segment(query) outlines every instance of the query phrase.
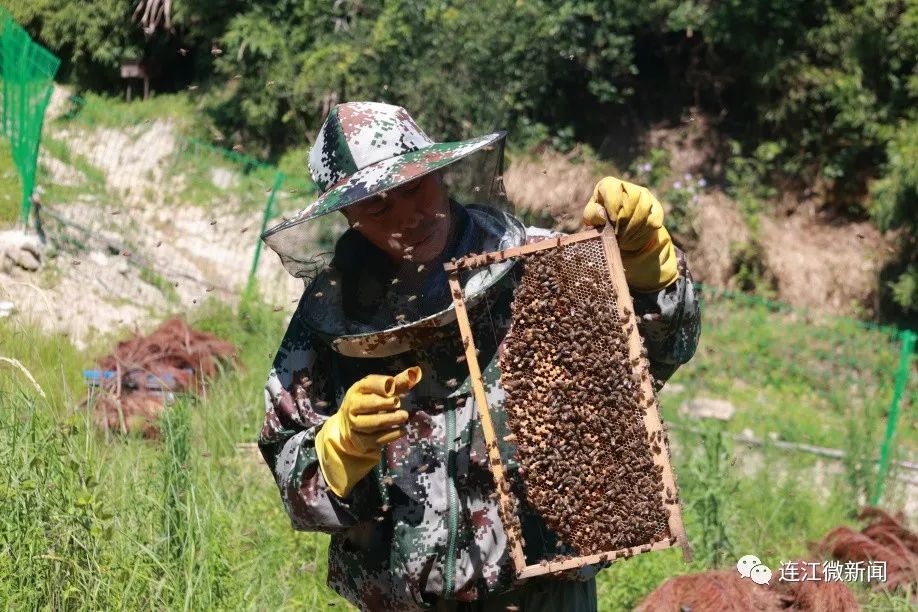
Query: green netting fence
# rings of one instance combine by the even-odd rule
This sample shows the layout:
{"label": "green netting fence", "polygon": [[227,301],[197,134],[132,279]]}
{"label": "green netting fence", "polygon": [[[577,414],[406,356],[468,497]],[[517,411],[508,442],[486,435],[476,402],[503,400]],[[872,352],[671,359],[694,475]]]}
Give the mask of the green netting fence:
{"label": "green netting fence", "polygon": [[0,7],[0,132],[10,142],[11,154],[20,177],[22,189],[21,214],[23,222],[27,222],[30,208],[30,197],[35,185],[37,159],[45,112],[53,90],[53,80],[60,63],[59,59],[40,45],[34,42],[5,8]]}

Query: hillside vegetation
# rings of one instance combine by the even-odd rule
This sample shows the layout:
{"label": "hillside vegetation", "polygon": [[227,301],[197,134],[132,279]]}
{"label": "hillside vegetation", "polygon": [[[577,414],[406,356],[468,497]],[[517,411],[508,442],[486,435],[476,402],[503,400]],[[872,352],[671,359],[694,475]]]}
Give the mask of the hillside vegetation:
{"label": "hillside vegetation", "polygon": [[[890,318],[914,317],[918,306],[917,181],[913,163],[918,145],[918,74],[918,3],[913,0],[750,0],[664,0],[645,4],[622,0],[500,0],[483,4],[466,0],[432,3],[410,0],[319,3],[252,1],[244,4],[190,0],[174,4],[171,23],[146,36],[131,18],[132,4],[108,0],[88,4],[64,0],[12,0],[11,12],[44,44],[64,59],[61,77],[83,89],[114,93],[120,90],[118,67],[124,57],[142,57],[152,73],[154,92],[191,89],[195,105],[212,120],[216,138],[276,161],[290,147],[305,149],[331,104],[349,99],[378,99],[405,105],[437,138],[456,139],[501,126],[511,129],[511,144],[516,148],[549,147],[565,152],[581,142],[624,169],[641,153],[647,129],[661,122],[675,126],[707,117],[707,138],[715,154],[706,177],[722,184],[744,210],[773,215],[779,202],[792,209],[802,201],[827,209],[835,219],[870,219],[882,231],[898,229],[896,247],[878,276],[879,305],[872,314]],[[745,250],[751,267],[762,264],[755,236]]]}

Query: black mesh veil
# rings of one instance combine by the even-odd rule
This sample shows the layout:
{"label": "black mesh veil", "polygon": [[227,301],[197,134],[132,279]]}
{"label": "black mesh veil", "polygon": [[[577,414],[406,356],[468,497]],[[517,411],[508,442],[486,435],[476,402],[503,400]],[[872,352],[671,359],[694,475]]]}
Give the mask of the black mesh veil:
{"label": "black mesh veil", "polygon": [[[292,276],[303,279],[307,286],[324,269],[330,265],[334,257],[336,243],[349,227],[341,212],[333,212],[323,216],[292,225],[279,231],[274,227],[265,232],[267,245],[277,253],[283,266]],[[435,172],[442,173],[450,198],[459,205],[474,205],[486,207],[512,215],[514,211],[506,196],[503,179],[505,138],[500,138],[492,144],[441,168],[419,173],[411,178]],[[376,194],[367,194],[368,198]]]}
{"label": "black mesh veil", "polygon": [[[418,329],[432,330],[454,319],[453,302],[443,264],[451,259],[474,253],[490,252],[517,246],[525,239],[525,229],[515,217],[503,185],[504,139],[500,138],[492,144],[441,168],[413,174],[404,183],[431,172],[441,172],[448,193],[450,221],[446,246],[437,258],[421,263],[411,260],[393,261],[355,228],[344,229],[329,249],[329,242],[317,240],[320,231],[332,226],[324,218],[331,216],[340,228],[347,228],[343,215],[336,213],[285,228],[282,237],[272,236],[272,248],[277,251],[288,271],[307,282],[299,310],[309,327],[344,353],[355,355],[401,350],[407,342],[418,342]],[[464,272],[463,285],[470,304],[505,276],[513,263],[508,263]]]}

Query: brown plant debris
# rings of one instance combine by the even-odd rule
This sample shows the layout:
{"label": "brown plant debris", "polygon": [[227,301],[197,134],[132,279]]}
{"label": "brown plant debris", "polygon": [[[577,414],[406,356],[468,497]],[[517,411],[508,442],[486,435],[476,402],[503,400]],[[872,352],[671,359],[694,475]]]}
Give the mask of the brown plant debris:
{"label": "brown plant debris", "polygon": [[[681,612],[688,609],[694,612],[734,612],[795,610],[817,612],[852,612],[860,609],[857,598],[843,582],[823,581],[820,570],[819,579],[795,582],[780,582],[775,575],[768,584],[758,585],[749,578],[744,578],[734,569],[710,571],[670,578],[655,590],[635,609],[639,612]],[[798,565],[807,563],[799,560]]]}
{"label": "brown plant debris", "polygon": [[119,343],[113,352],[99,360],[98,364],[103,371],[115,372],[113,377],[103,379],[98,396],[93,400],[94,421],[102,429],[124,433],[139,431],[146,437],[158,437],[156,421],[164,409],[163,396],[166,391],[201,393],[204,379],[212,377],[219,372],[221,365],[237,365],[237,348],[211,334],[194,330],[183,319],[173,318],[163,323],[147,337],[135,334],[133,338]]}
{"label": "brown plant debris", "polygon": [[879,508],[867,506],[860,514],[859,519],[872,521],[859,532],[844,525],[829,531],[816,546],[818,551],[842,561],[877,561],[886,563],[886,581],[874,583],[873,588],[904,589],[918,585],[918,535],[907,527],[903,515],[895,516]]}

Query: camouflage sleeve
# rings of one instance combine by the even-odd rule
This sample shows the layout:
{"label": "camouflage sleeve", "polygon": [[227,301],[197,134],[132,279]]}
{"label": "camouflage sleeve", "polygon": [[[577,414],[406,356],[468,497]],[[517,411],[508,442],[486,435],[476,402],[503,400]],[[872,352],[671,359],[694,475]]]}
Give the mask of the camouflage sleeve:
{"label": "camouflage sleeve", "polygon": [[677,248],[679,276],[676,282],[657,292],[632,292],[639,331],[644,340],[650,362],[650,368],[657,390],[664,385],[680,365],[684,364],[694,355],[700,337],[700,310],[691,275],[683,252]]}
{"label": "camouflage sleeve", "polygon": [[349,503],[329,490],[320,470],[315,445],[315,435],[329,415],[328,408],[335,406],[334,397],[328,397],[329,387],[321,367],[320,353],[298,322],[295,314],[276,356],[265,386],[265,420],[259,439],[259,448],[277,483],[285,507],[295,529],[330,533],[342,530],[358,522],[358,518],[352,511]]}

